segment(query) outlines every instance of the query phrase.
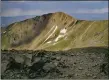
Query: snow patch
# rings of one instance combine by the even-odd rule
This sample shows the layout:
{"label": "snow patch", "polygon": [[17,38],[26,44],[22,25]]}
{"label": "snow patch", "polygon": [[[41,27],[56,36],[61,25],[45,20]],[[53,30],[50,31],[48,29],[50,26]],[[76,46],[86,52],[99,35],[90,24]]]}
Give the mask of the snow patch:
{"label": "snow patch", "polygon": [[55,42],[59,40],[59,38],[64,37],[67,30],[65,28],[61,30],[60,33],[55,40]]}
{"label": "snow patch", "polygon": [[2,32],[5,33],[6,33],[6,31]]}
{"label": "snow patch", "polygon": [[[57,28],[58,28],[57,26],[53,26],[52,29],[49,32],[54,29],[54,31],[49,35],[44,42],[47,40],[53,35]],[[55,28],[55,29],[54,29]]]}
{"label": "snow patch", "polygon": [[60,40],[58,39],[65,36],[64,35],[60,35],[54,40],[56,41]]}
{"label": "snow patch", "polygon": [[46,43],[51,43],[53,41],[49,41]]}
{"label": "snow patch", "polygon": [[60,33],[66,33],[66,29],[65,28],[61,30]]}

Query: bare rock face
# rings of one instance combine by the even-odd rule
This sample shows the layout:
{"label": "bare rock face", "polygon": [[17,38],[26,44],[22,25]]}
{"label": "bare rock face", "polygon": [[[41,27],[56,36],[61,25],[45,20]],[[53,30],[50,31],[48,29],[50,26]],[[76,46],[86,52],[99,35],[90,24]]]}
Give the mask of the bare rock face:
{"label": "bare rock face", "polygon": [[[9,50],[2,51],[1,63],[2,67],[1,66],[2,73],[1,75],[2,79],[108,79],[109,77],[109,57],[108,48],[98,47],[94,48],[89,47],[91,48],[71,49],[73,50],[61,51],[47,51],[41,50],[37,51],[27,50],[22,50],[16,51],[18,50],[13,50],[7,51]],[[73,57],[72,55],[73,53]]]}

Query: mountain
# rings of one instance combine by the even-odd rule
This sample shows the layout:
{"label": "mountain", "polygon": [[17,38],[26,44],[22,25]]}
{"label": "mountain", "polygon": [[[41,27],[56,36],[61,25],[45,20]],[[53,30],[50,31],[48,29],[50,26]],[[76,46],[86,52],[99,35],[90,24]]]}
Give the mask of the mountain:
{"label": "mountain", "polygon": [[1,30],[1,49],[2,47],[1,54],[1,78],[4,79],[109,79],[109,62],[108,41],[108,20],[97,20],[91,21],[83,20],[79,20],[65,13],[61,12],[55,12],[57,13],[52,13],[46,14],[39,16],[37,16],[33,18],[27,19],[23,21],[13,23],[6,27],[2,27]]}
{"label": "mountain", "polygon": [[108,20],[102,20],[96,21],[98,20],[91,21],[83,20],[79,20],[65,13],[61,12],[56,12],[54,13],[45,14],[43,15],[34,17],[34,18],[27,19],[23,21],[13,23],[6,27],[6,29],[3,29],[1,34],[2,34],[1,38],[2,44],[2,49],[10,49],[23,50],[27,49],[28,50],[41,50],[41,49],[53,51],[62,50],[68,50],[74,48],[92,47],[108,47]]}

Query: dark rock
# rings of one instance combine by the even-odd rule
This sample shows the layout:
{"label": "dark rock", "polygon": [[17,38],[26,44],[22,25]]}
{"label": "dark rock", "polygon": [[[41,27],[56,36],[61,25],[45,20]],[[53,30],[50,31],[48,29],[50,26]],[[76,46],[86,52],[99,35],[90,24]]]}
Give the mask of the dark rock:
{"label": "dark rock", "polygon": [[[109,65],[108,54],[107,50],[109,49],[99,48],[91,48],[87,49],[80,49],[64,51],[46,51],[42,50],[36,51],[29,50],[31,51],[25,50],[18,50],[20,51],[14,50],[7,50],[3,51],[2,49],[1,58],[2,72],[1,77],[3,79],[85,79],[93,79],[91,78],[98,79],[108,79],[109,71]],[[73,55],[72,54],[72,53],[75,54],[75,56]],[[76,55],[77,53],[78,55],[77,57]],[[73,57],[70,56],[72,55]],[[93,61],[92,59],[93,57]]]}
{"label": "dark rock", "polygon": [[52,62],[50,63],[46,63],[43,68],[46,72],[50,71],[51,69],[55,68],[55,66]]}

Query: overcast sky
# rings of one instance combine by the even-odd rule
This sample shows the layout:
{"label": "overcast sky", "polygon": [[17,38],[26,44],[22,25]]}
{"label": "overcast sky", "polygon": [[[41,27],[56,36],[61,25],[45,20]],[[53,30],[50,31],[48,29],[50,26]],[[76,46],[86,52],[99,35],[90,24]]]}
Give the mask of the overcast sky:
{"label": "overcast sky", "polygon": [[59,11],[64,12],[78,19],[93,20],[109,19],[108,18],[108,1],[2,1],[1,6],[1,11],[0,16],[1,14],[2,25],[6,25],[11,23],[14,22],[26,19],[27,18],[33,17],[35,16],[44,14],[52,12],[57,12]]}

